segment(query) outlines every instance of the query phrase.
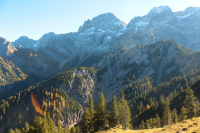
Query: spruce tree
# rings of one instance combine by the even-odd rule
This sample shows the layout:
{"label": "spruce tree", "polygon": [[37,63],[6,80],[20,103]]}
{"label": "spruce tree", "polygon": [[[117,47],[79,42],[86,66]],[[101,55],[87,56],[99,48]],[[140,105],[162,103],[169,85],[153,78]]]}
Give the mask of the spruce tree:
{"label": "spruce tree", "polygon": [[168,97],[167,96],[167,101],[165,103],[163,115],[162,120],[162,124],[163,126],[167,125],[171,125],[172,123],[171,113],[170,108],[170,101]]}
{"label": "spruce tree", "polygon": [[179,122],[181,122],[186,119],[187,119],[186,109],[187,110],[184,106],[182,106],[179,118]]}
{"label": "spruce tree", "polygon": [[161,120],[158,114],[156,116],[156,127],[159,128],[161,127]]}
{"label": "spruce tree", "polygon": [[142,119],[140,126],[139,124],[139,129],[145,129],[145,123]]}
{"label": "spruce tree", "polygon": [[91,117],[90,113],[89,108],[86,108],[83,115],[82,119],[81,128],[83,133],[89,133],[90,129],[90,123]]}
{"label": "spruce tree", "polygon": [[95,111],[94,116],[94,129],[97,130],[101,129],[106,127],[107,121],[107,113],[105,99],[103,93],[101,93],[98,101],[98,104]]}
{"label": "spruce tree", "polygon": [[47,115],[48,127],[48,133],[55,133],[55,126],[54,122],[50,116],[49,112]]}
{"label": "spruce tree", "polygon": [[117,106],[117,101],[115,96],[113,96],[111,107],[111,110],[109,116],[109,124],[110,126],[114,126],[114,127],[118,125],[119,123],[119,112]]}
{"label": "spruce tree", "polygon": [[30,126],[28,122],[26,120],[24,130],[25,133],[29,132],[29,130]]}
{"label": "spruce tree", "polygon": [[21,133],[21,130],[16,128],[15,129],[15,133]]}
{"label": "spruce tree", "polygon": [[159,105],[163,105],[164,104],[163,95],[161,94],[160,96]]}
{"label": "spruce tree", "polygon": [[[47,126],[44,124],[44,120],[39,116],[35,116],[34,124],[33,125],[35,129],[33,129],[37,132],[44,133],[45,131],[44,126]],[[47,128],[46,127],[46,129],[47,129]],[[47,132],[47,131],[46,130],[46,132]]]}
{"label": "spruce tree", "polygon": [[76,133],[76,131],[75,127],[72,127],[70,131],[70,133]]}
{"label": "spruce tree", "polygon": [[93,122],[94,108],[93,99],[91,95],[90,94],[89,107],[90,119],[91,117],[90,121],[90,125],[89,123],[90,127],[89,125],[90,133],[93,129],[94,131]]}
{"label": "spruce tree", "polygon": [[178,121],[178,117],[176,107],[172,112],[172,119],[173,123],[177,123]]}
{"label": "spruce tree", "polygon": [[12,128],[11,130],[10,128],[9,133],[15,133],[15,132]]}
{"label": "spruce tree", "polygon": [[195,102],[196,97],[194,97],[194,93],[192,89],[191,88],[187,88],[186,91],[186,95],[184,103],[184,105],[187,110],[187,117],[190,118],[195,117],[196,116],[196,112],[195,108],[196,106],[194,100]]}
{"label": "spruce tree", "polygon": [[128,105],[126,100],[125,99],[124,94],[122,89],[120,96],[120,99],[118,103],[119,118],[119,122],[122,126],[123,129],[125,129],[130,126],[131,117],[130,110],[129,106]]}
{"label": "spruce tree", "polygon": [[57,125],[58,133],[63,133],[62,124],[61,126],[61,121],[59,120],[57,120]]}

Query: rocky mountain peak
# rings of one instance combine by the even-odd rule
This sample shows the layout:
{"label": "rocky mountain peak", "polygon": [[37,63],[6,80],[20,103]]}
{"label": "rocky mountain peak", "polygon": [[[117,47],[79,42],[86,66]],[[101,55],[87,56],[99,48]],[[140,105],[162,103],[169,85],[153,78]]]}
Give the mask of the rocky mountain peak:
{"label": "rocky mountain peak", "polygon": [[153,10],[152,8],[148,14],[148,16],[153,16],[165,13],[166,15],[166,13],[170,14],[174,14],[173,13],[170,7],[168,6],[160,6],[158,7],[154,7]]}
{"label": "rocky mountain peak", "polygon": [[36,43],[36,41],[27,37],[28,36],[22,36],[16,40],[13,42],[12,41],[13,46],[18,47],[20,45],[26,48],[31,48],[29,47],[33,46],[34,43]]}
{"label": "rocky mountain peak", "polygon": [[83,25],[79,27],[78,33],[79,31],[79,33],[84,31],[89,28],[92,27],[99,29],[102,29],[106,31],[108,30],[115,31],[124,30],[126,26],[126,23],[125,23],[119,19],[112,13],[103,13],[105,14],[101,14],[96,17],[95,17],[91,20],[89,20],[85,21]]}
{"label": "rocky mountain peak", "polygon": [[200,7],[189,7],[187,8],[183,11],[175,12],[174,14],[178,17],[184,17],[185,18],[195,13],[198,13],[198,11],[200,15]]}

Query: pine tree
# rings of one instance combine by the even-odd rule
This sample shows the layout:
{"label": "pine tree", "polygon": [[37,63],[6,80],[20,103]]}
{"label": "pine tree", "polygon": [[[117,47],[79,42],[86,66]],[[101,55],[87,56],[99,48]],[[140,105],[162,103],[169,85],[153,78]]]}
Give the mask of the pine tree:
{"label": "pine tree", "polygon": [[35,116],[34,124],[33,125],[35,129],[34,130],[39,133],[40,132],[41,133],[45,133],[45,131],[43,130],[46,123],[44,125],[44,120],[39,116]]}
{"label": "pine tree", "polygon": [[102,129],[100,128],[105,128],[107,123],[107,113],[105,99],[103,93],[101,93],[98,101],[98,104],[95,111],[94,118],[94,129],[97,130]]}
{"label": "pine tree", "polygon": [[176,107],[172,112],[172,119],[173,123],[177,123],[178,121],[178,117]]}
{"label": "pine tree", "polygon": [[109,117],[109,124],[110,126],[114,126],[114,127],[118,125],[119,123],[119,112],[117,106],[117,101],[115,96],[113,96],[111,107],[111,109]]}
{"label": "pine tree", "polygon": [[48,125],[48,129],[49,133],[55,133],[55,127],[54,122],[50,116],[49,112],[47,115]]}
{"label": "pine tree", "polygon": [[123,90],[122,90],[120,95],[120,99],[118,103],[119,118],[119,122],[122,126],[123,129],[125,129],[130,126],[131,117],[130,110],[129,106],[128,105],[126,99],[125,101]]}
{"label": "pine tree", "polygon": [[75,127],[72,127],[70,131],[70,133],[76,133],[76,131]]}
{"label": "pine tree", "polygon": [[184,106],[182,106],[179,118],[179,122],[181,122],[186,119],[187,119],[186,109],[187,110]]}
{"label": "pine tree", "polygon": [[21,130],[16,128],[15,129],[15,133],[21,133]]}
{"label": "pine tree", "polygon": [[161,120],[158,114],[156,116],[156,127],[159,128],[161,127]]}
{"label": "pine tree", "polygon": [[82,118],[81,128],[83,133],[89,133],[90,129],[90,125],[91,115],[90,116],[89,108],[86,108]]}
{"label": "pine tree", "polygon": [[27,133],[29,132],[29,128],[30,126],[28,122],[26,121],[25,123],[24,132]]}
{"label": "pine tree", "polygon": [[9,133],[15,133],[15,132],[12,128],[11,130],[10,128]]}
{"label": "pine tree", "polygon": [[91,117],[90,121],[90,125],[89,123],[90,127],[89,125],[90,132],[94,130],[93,123],[94,107],[93,100],[93,99],[91,95],[90,94],[89,107],[90,119]]}
{"label": "pine tree", "polygon": [[194,93],[192,89],[191,88],[187,88],[186,91],[186,95],[184,103],[184,105],[187,110],[187,117],[190,118],[195,117],[196,116],[196,112],[195,108],[196,106],[194,102],[196,98],[195,96],[194,98]]}
{"label": "pine tree", "polygon": [[162,120],[162,124],[163,126],[167,125],[171,125],[172,123],[171,115],[170,106],[170,102],[168,97],[167,96],[167,100],[165,104],[164,109]]}
{"label": "pine tree", "polygon": [[140,126],[139,124],[139,129],[145,129],[145,123],[142,119]]}
{"label": "pine tree", "polygon": [[150,124],[149,120],[146,120],[145,127],[146,129],[150,129]]}
{"label": "pine tree", "polygon": [[59,120],[57,120],[57,125],[58,133],[63,133],[62,124],[61,126],[61,121]]}
{"label": "pine tree", "polygon": [[164,104],[163,95],[161,94],[160,96],[159,105],[163,105]]}

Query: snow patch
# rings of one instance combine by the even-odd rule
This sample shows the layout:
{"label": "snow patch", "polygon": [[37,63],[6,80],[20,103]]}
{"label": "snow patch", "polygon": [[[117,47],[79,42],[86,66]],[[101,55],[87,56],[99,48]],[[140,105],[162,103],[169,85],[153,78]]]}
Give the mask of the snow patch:
{"label": "snow patch", "polygon": [[154,7],[150,12],[150,13],[159,14],[165,11],[171,9],[167,6],[161,6],[157,7]]}
{"label": "snow patch", "polygon": [[192,13],[189,14],[188,14],[181,16],[177,16],[177,18],[182,19],[189,17]]}
{"label": "snow patch", "polygon": [[111,36],[107,36],[106,39],[111,39]]}
{"label": "snow patch", "polygon": [[39,42],[38,42],[34,44],[33,47],[37,47]]}

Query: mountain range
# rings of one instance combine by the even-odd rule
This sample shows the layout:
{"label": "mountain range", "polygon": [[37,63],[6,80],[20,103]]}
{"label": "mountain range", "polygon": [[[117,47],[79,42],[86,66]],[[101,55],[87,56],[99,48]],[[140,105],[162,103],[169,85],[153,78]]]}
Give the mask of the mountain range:
{"label": "mountain range", "polygon": [[[82,116],[84,108],[90,96],[94,97],[94,103],[96,103],[101,92],[103,92],[107,101],[111,99],[113,95],[119,95],[122,89],[127,88],[130,84],[146,77],[151,77],[153,80],[152,85],[156,86],[163,82],[168,81],[173,77],[200,68],[200,45],[200,7],[189,7],[183,11],[177,12],[172,12],[171,8],[167,6],[154,7],[147,15],[134,18],[127,24],[111,13],[105,13],[86,21],[79,28],[77,32],[62,34],[56,34],[52,32],[45,34],[38,40],[30,39],[24,35],[12,43],[1,37],[0,40],[0,86],[1,114],[8,116],[13,113],[11,110],[15,110],[19,104],[21,108],[25,109],[28,107],[22,107],[23,100],[27,100],[27,103],[32,103],[28,99],[31,89],[36,93],[40,103],[44,106],[43,97],[49,96],[44,93],[45,89],[54,94],[55,92],[64,93],[63,97],[67,99],[71,98],[70,103],[77,107],[73,110],[65,110],[65,104],[63,104],[63,111],[57,113],[65,114],[66,112],[71,115],[64,116],[63,121],[64,125],[70,127],[79,122]],[[18,123],[10,124],[10,122],[6,117],[5,124],[0,124],[0,131],[6,130],[6,128],[12,128],[12,124],[22,128],[22,123]],[[13,104],[8,107],[4,99],[8,99]],[[22,97],[21,104],[15,101],[19,95]],[[53,102],[56,98],[54,97],[48,101]],[[32,115],[36,113],[33,111],[28,111]],[[8,112],[4,113],[4,110],[9,110]],[[28,119],[31,124],[32,119]],[[15,95],[15,98],[9,97]],[[58,101],[62,101],[61,97]],[[30,108],[29,104],[25,104]],[[22,112],[26,116],[26,112]],[[25,117],[23,121],[27,120]]]}

